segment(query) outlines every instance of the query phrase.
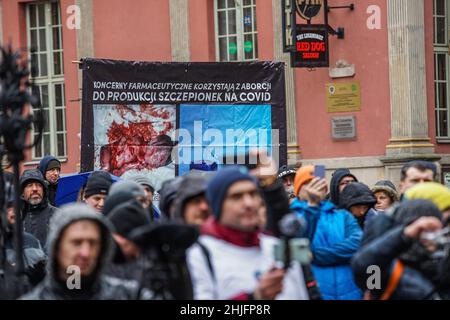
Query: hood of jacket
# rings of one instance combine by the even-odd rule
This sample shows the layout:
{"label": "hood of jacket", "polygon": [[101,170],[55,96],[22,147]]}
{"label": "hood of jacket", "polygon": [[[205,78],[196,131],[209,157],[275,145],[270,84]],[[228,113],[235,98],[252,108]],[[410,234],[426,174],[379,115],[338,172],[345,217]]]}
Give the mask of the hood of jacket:
{"label": "hood of jacket", "polygon": [[56,157],[49,155],[47,155],[41,160],[38,166],[39,171],[41,172],[44,177],[47,170],[48,164],[49,166],[50,161],[55,160],[59,162],[60,162]]}
{"label": "hood of jacket", "polygon": [[51,220],[48,238],[49,248],[47,270],[48,270],[47,279],[52,287],[57,287],[57,250],[61,241],[61,238],[65,230],[72,224],[78,221],[85,220],[93,221],[100,227],[101,233],[102,245],[96,268],[92,276],[97,281],[94,281],[94,286],[98,284],[100,279],[100,275],[105,267],[110,261],[112,257],[113,241],[111,235],[112,226],[110,224],[103,216],[95,212],[95,210],[84,204],[80,203],[74,203],[62,207],[59,211],[55,213]]}
{"label": "hood of jacket", "polygon": [[145,197],[145,191],[142,185],[132,180],[122,180],[112,184],[109,190],[108,195],[105,201],[103,211],[102,213],[106,216],[116,207],[126,202],[132,200],[137,198],[135,197]]}
{"label": "hood of jacket", "polygon": [[340,195],[339,198],[340,207],[349,210],[351,206],[356,205],[368,205],[371,209],[376,203],[376,199],[373,194],[369,187],[362,183],[356,182],[347,185]]}
{"label": "hood of jacket", "polygon": [[175,199],[177,191],[182,181],[183,177],[177,177],[170,180],[165,181],[162,185],[161,189],[159,190],[160,200],[159,204],[159,208],[161,212],[166,219],[171,219],[170,214],[170,208],[172,204]]}
{"label": "hood of jacket", "polygon": [[339,200],[339,184],[344,177],[349,176],[353,177],[354,178],[356,182],[358,182],[357,178],[352,174],[351,174],[349,169],[345,168],[340,168],[335,171],[332,176],[330,184],[330,198],[329,200],[338,206],[340,205]]}
{"label": "hood of jacket", "polygon": [[45,180],[41,172],[37,169],[32,169],[28,170],[25,170],[20,178],[19,182],[20,186],[20,194],[22,194],[26,184],[27,184],[32,181],[35,181],[39,183],[43,186],[44,193],[43,198],[40,204],[35,205],[31,205],[27,204],[30,208],[30,210],[32,210],[36,208],[44,208],[47,206],[48,202],[48,184]]}
{"label": "hood of jacket", "polygon": [[205,194],[206,189],[207,179],[201,176],[188,174],[189,175],[184,176],[180,184],[174,201],[175,209],[175,217],[178,219],[184,220],[184,209],[187,201],[195,197],[200,195]]}

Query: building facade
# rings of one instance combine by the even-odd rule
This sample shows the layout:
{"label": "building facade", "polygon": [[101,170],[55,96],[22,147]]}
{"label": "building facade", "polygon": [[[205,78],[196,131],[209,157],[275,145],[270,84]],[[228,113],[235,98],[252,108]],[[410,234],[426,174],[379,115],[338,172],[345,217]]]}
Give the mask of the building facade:
{"label": "building facade", "polygon": [[[439,162],[441,166],[440,179],[450,184],[450,118],[449,47],[450,5],[446,0],[366,0],[353,1],[354,9],[332,9],[328,14],[328,24],[334,28],[344,27],[344,39],[329,36],[329,68],[304,69],[290,67],[290,54],[283,52],[283,38],[281,0],[135,0],[126,2],[121,0],[62,0],[56,1],[0,0],[1,38],[5,44],[11,42],[14,47],[31,48],[30,58],[34,66],[32,75],[39,89],[47,121],[42,143],[28,154],[24,167],[34,166],[44,154],[51,153],[62,159],[64,173],[78,172],[80,159],[81,97],[81,74],[78,63],[84,57],[152,61],[236,61],[267,60],[284,61],[286,65],[287,137],[289,162],[322,163],[327,167],[328,177],[335,168],[348,167],[363,181],[370,184],[385,178],[398,182],[400,165],[411,159],[426,159]],[[334,109],[329,106],[330,86],[334,88],[357,82],[360,102],[357,109]],[[354,136],[350,139],[338,139],[333,135],[332,123],[343,117],[353,120]],[[352,0],[328,0],[328,6],[345,6],[351,4]],[[323,23],[323,7],[321,12],[311,23]],[[307,23],[299,17],[297,23]]]}

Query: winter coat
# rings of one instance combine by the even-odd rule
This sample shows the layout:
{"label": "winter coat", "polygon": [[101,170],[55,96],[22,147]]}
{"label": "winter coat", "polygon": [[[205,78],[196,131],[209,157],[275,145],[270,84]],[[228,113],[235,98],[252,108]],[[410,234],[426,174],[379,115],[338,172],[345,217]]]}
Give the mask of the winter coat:
{"label": "winter coat", "polygon": [[328,201],[324,201],[320,203],[320,207],[315,207],[309,206],[307,202],[296,199],[291,205],[291,209],[300,217],[303,217],[307,223],[307,228],[300,233],[298,237],[305,237],[310,239],[311,243],[311,251],[313,255],[312,267],[314,275],[318,283],[322,298],[327,300],[338,299],[343,299],[352,300],[361,299],[362,293],[356,285],[354,281],[350,264],[350,260],[359,247],[362,236],[362,232],[355,218],[347,211],[343,209],[337,209],[334,204]]}
{"label": "winter coat", "polygon": [[406,202],[397,207],[392,214],[380,214],[370,226],[371,233],[366,235],[367,239],[365,245],[359,249],[352,259],[352,267],[357,283],[363,290],[367,290],[368,278],[373,274],[366,272],[370,266],[378,266],[380,275],[380,288],[372,289],[371,294],[377,300],[386,289],[394,263],[400,260],[404,266],[404,270],[398,283],[390,298],[394,300],[403,299],[413,300],[450,298],[450,277],[448,273],[449,259],[433,255],[418,242],[403,236],[405,226],[423,216],[442,218],[440,210],[427,200],[415,200]]}
{"label": "winter coat", "polygon": [[[110,234],[110,226],[103,216],[98,214],[92,209],[83,204],[71,204],[59,211],[52,220],[52,224],[49,236],[49,256],[47,277],[33,290],[21,298],[25,300],[70,300],[74,299],[93,300],[117,300],[140,299],[151,299],[153,295],[148,289],[140,289],[139,284],[135,281],[128,281],[107,276],[104,275],[104,269],[106,265],[110,263],[112,246],[112,238]],[[89,289],[83,286],[83,279],[81,279],[81,289],[73,290],[68,289],[65,282],[59,280],[56,259],[57,250],[64,230],[72,224],[81,220],[87,220],[92,221],[98,225],[101,231],[102,244],[96,268],[90,276]]]}
{"label": "winter coat", "polygon": [[140,264],[138,259],[133,260],[131,261],[127,261],[119,245],[116,242],[114,248],[114,253],[112,261],[105,267],[105,274],[112,277],[123,279],[140,281],[142,276],[142,268]]}
{"label": "winter coat", "polygon": [[47,237],[49,230],[50,222],[52,217],[58,209],[48,204],[46,200],[43,200],[40,204],[36,205],[32,205],[26,204],[23,212],[25,216],[23,223],[25,231],[31,234],[36,237],[44,248],[46,249]]}
{"label": "winter coat", "polygon": [[[355,205],[368,205],[371,209],[376,203],[376,199],[369,187],[361,183],[356,182],[348,185],[346,187],[342,192],[339,197],[340,208],[350,211],[350,208]],[[355,217],[357,220],[360,227],[364,230],[365,221],[367,218],[368,211],[364,216],[359,217]],[[372,216],[376,213],[374,211],[369,213]]]}
{"label": "winter coat", "polygon": [[339,200],[340,202],[339,195],[339,184],[342,179],[347,176],[350,176],[354,178],[356,182],[358,181],[355,176],[350,173],[349,169],[343,168],[339,169],[337,169],[333,174],[330,183],[330,189],[329,200],[338,207],[340,205]]}
{"label": "winter coat", "polygon": [[[50,161],[55,160],[59,162],[59,161],[56,157],[49,155],[47,155],[41,160],[38,166],[39,171],[41,172],[45,180],[45,177],[48,165],[49,165]],[[55,201],[57,189],[58,184],[52,184],[48,183],[48,200],[51,205],[55,207],[56,207],[56,203]]]}
{"label": "winter coat", "polygon": [[22,214],[24,230],[36,237],[44,248],[46,248],[47,233],[48,235],[50,221],[57,209],[49,204],[47,198],[48,193],[47,184],[42,175],[36,168],[32,170],[28,170],[24,172],[20,179],[21,190],[23,191],[26,184],[32,181],[37,181],[43,186],[44,192],[42,200],[39,204],[33,205],[27,202],[24,203]]}
{"label": "winter coat", "polygon": [[[25,231],[23,234],[23,260],[26,274],[31,284],[34,285],[38,284],[45,276],[45,269],[47,258],[45,254],[39,241],[35,237]],[[16,253],[14,245],[14,239],[12,231],[8,231],[5,238],[6,260],[12,265],[16,265]]]}
{"label": "winter coat", "polygon": [[[383,293],[387,286],[390,274],[395,258],[408,249],[412,243],[411,241],[402,236],[404,227],[400,226],[390,230],[383,235],[377,238],[363,247],[355,255],[352,260],[352,267],[358,286],[363,289],[367,289],[367,285],[368,277],[373,274],[367,273],[369,266],[375,265],[379,267],[381,272],[381,290],[372,290],[372,294],[376,299]],[[434,287],[433,283],[429,280],[418,270],[405,266],[401,277],[396,289],[390,298],[393,300],[422,300],[433,291]],[[433,293],[428,299],[435,299],[439,296]]]}
{"label": "winter coat", "polygon": [[[273,250],[276,238],[259,233],[257,236],[259,244],[248,245],[244,246],[231,243],[218,235],[203,234],[198,240],[206,249],[209,254],[210,265],[203,250],[198,244],[194,244],[188,251],[188,263],[194,289],[194,299],[199,300],[205,300],[248,299],[248,295],[254,292],[257,286],[258,280],[261,275],[274,266]],[[282,300],[304,300],[308,298],[302,271],[298,264],[294,263],[293,267],[289,269],[283,281],[283,291],[275,298]],[[213,219],[212,217],[205,223],[204,228],[208,228]]]}

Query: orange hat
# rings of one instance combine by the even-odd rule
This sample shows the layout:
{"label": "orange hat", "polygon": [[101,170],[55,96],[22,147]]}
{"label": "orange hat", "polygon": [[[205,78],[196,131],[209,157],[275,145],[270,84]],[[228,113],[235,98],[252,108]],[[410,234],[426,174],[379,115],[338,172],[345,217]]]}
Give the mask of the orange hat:
{"label": "orange hat", "polygon": [[312,165],[306,165],[308,166],[304,166],[297,170],[294,181],[294,191],[295,195],[298,195],[300,190],[302,186],[312,180],[314,177],[313,172],[314,174],[314,166]]}

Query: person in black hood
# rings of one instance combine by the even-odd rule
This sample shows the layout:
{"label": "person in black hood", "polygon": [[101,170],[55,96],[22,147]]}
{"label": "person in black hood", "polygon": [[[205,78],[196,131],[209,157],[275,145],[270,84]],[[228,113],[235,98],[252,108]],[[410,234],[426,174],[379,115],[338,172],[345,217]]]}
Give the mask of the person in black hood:
{"label": "person in black hood", "polygon": [[24,172],[20,179],[21,197],[24,202],[22,213],[23,224],[25,231],[30,233],[38,239],[45,250],[46,248],[46,242],[51,218],[57,209],[48,203],[47,194],[48,196],[47,184],[38,168],[24,171]]}
{"label": "person in black hood", "polygon": [[149,177],[148,177],[144,174],[139,173],[137,174],[130,175],[125,178],[125,180],[131,180],[136,182],[142,186],[144,190],[145,194],[145,209],[147,210],[151,220],[155,220],[159,219],[159,213],[157,209],[153,204],[153,199],[155,191],[153,184],[154,186],[154,184]]}
{"label": "person in black hood", "polygon": [[[383,234],[360,248],[352,260],[352,268],[357,284],[364,290],[370,289],[370,294],[372,298],[385,300],[390,299],[399,300],[450,299],[450,277],[448,271],[450,266],[449,257],[446,249],[439,246],[435,241],[431,241],[425,237],[425,233],[438,232],[443,229],[442,214],[439,210],[431,201],[420,199],[403,202],[399,205],[394,214],[392,226]],[[381,279],[379,288],[368,288],[369,279],[373,274],[366,272],[370,266],[379,266],[381,273]],[[396,274],[398,279],[396,286],[387,291],[388,283],[392,283],[393,274]]]}
{"label": "person in black hood", "polygon": [[129,237],[135,229],[148,225],[152,222],[145,210],[137,200],[132,199],[118,205],[111,210],[106,217],[114,227],[112,234],[116,246],[115,247],[112,263],[107,266],[106,270],[106,274],[119,278],[136,280],[140,282],[144,279],[143,269],[138,260],[141,254],[140,249]]}
{"label": "person in black hood", "polygon": [[[25,272],[31,285],[35,285],[43,279],[45,275],[45,267],[47,258],[38,239],[29,233],[25,232],[23,234],[23,248],[22,246],[24,260]],[[7,212],[7,224],[5,238],[5,248],[7,261],[14,265],[16,264],[16,253],[14,245],[14,225],[16,221],[16,215],[14,211],[14,206],[15,194],[13,186],[6,190],[7,198],[6,204]]]}
{"label": "person in black hood", "polygon": [[50,155],[46,155],[40,162],[38,168],[42,174],[44,178],[48,183],[48,200],[51,205],[56,207],[55,199],[57,190],[58,182],[60,176],[61,168],[61,164],[59,160],[55,157]]}
{"label": "person in black hood", "polygon": [[134,181],[130,180],[122,180],[113,184],[110,189],[105,201],[104,206],[102,213],[107,216],[114,208],[123,203],[130,200],[134,199],[138,201],[142,208],[145,208],[146,198],[145,190],[141,185]]}
{"label": "person in black hood", "polygon": [[159,191],[160,197],[159,207],[163,218],[166,220],[170,220],[174,213],[174,202],[176,195],[178,189],[183,178],[184,177],[176,177],[176,178],[168,180],[162,183],[162,185]]}
{"label": "person in black hood", "polygon": [[376,203],[376,199],[373,194],[369,187],[362,183],[354,182],[347,185],[340,195],[340,207],[350,211],[357,220],[362,230],[364,230],[365,222],[368,219],[370,219],[377,214],[373,209],[373,208]]}
{"label": "person in black hood", "polygon": [[207,178],[193,173],[189,173],[183,177],[183,178],[178,189],[174,202],[174,216],[170,218],[187,224],[200,225],[204,223],[211,214],[211,211],[205,196],[207,180]]}
{"label": "person in black hood", "polygon": [[330,186],[329,200],[333,203],[338,207],[340,206],[339,199],[340,194],[344,189],[347,185],[353,182],[358,182],[357,178],[352,174],[350,173],[349,169],[345,168],[342,168],[335,170],[333,174],[331,179]]}
{"label": "person in black hood", "polygon": [[104,269],[110,262],[111,257],[112,241],[110,232],[113,228],[103,216],[96,213],[94,209],[84,204],[70,204],[65,206],[54,216],[49,237],[49,252],[48,273],[45,279],[33,290],[20,299],[27,300],[114,300],[153,299],[153,293],[147,289],[141,289],[137,281],[128,281],[104,275]]}

